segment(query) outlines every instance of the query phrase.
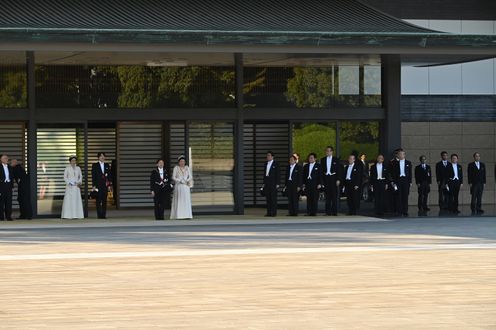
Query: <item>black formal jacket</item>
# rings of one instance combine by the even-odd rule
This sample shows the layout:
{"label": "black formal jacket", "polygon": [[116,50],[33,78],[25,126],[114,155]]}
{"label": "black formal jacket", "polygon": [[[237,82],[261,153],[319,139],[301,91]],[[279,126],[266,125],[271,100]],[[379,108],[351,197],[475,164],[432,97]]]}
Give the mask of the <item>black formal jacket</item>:
{"label": "black formal jacket", "polygon": [[420,164],[415,167],[415,178],[416,184],[420,184],[425,183],[431,184],[432,182],[432,175],[431,168],[429,165],[425,164],[426,168],[424,169],[421,164]]}
{"label": "black formal jacket", "polygon": [[280,184],[280,175],[278,163],[274,160],[273,159],[272,165],[269,171],[269,175],[267,177],[266,174],[267,162],[264,163],[263,172],[263,181],[264,187],[271,186],[275,187],[276,186]]}
{"label": "black formal jacket", "polygon": [[311,179],[308,179],[309,175],[310,163],[305,164],[303,170],[303,181],[306,187],[315,187],[320,184],[321,184],[322,180],[322,171],[321,164],[315,162],[312,171],[311,175]]}
{"label": "black formal jacket", "polygon": [[451,165],[449,161],[447,161],[447,165],[446,167],[444,166],[442,161],[438,161],[440,162],[436,163],[436,180],[438,183],[439,184],[443,185],[447,183],[448,177],[448,170]]}
{"label": "black formal jacket", "polygon": [[99,189],[105,189],[111,184],[111,180],[112,178],[110,170],[110,166],[108,163],[104,163],[104,173],[102,173],[101,169],[100,164],[99,162],[95,162],[97,163],[92,164],[92,181],[93,185]]}
{"label": "black formal jacket", "polygon": [[[330,173],[332,173],[331,178],[335,180],[340,180],[342,173],[341,175],[342,166],[341,166],[339,158],[338,158],[334,156],[332,157]],[[328,173],[327,164],[327,156],[322,158],[321,157],[320,164],[322,172],[322,178],[323,180],[326,176],[327,171]]]}
{"label": "black formal jacket", "polygon": [[484,163],[480,162],[479,161],[480,167],[480,169],[478,169],[474,161],[468,165],[468,183],[471,184],[485,184],[486,182],[486,168]]}
{"label": "black formal jacket", "polygon": [[164,167],[163,179],[161,179],[160,174],[158,167],[152,170],[150,176],[150,191],[152,191],[156,193],[163,191],[170,191],[171,189],[171,185],[169,177],[167,172],[165,168]]}
{"label": "black formal jacket", "polygon": [[19,188],[29,186],[29,177],[26,172],[20,164],[18,164],[12,169],[13,173],[13,176],[15,181],[18,185]]}
{"label": "black formal jacket", "polygon": [[[377,164],[373,164],[370,169],[370,182],[371,184],[375,184],[377,180],[378,175],[377,168]],[[382,178],[385,179],[384,183],[390,183],[391,179],[389,168],[384,162],[383,164],[382,174]]]}
{"label": "black formal jacket", "polygon": [[286,183],[285,181],[286,186],[290,186],[290,185],[298,187],[301,187],[303,182],[303,177],[302,173],[303,171],[301,166],[297,164],[296,164],[291,175],[291,182],[289,179],[290,171],[290,167],[288,164],[286,175]]}
{"label": "black formal jacket", "polygon": [[350,184],[350,183],[354,186],[361,186],[363,182],[363,172],[364,166],[359,164],[358,165],[356,161],[351,172],[351,181],[346,180],[347,172],[350,165],[346,164],[342,173],[342,183],[345,184]]}
{"label": "black formal jacket", "polygon": [[[399,180],[400,176],[400,160],[394,160],[391,164],[390,172],[391,174],[391,181],[397,184]],[[411,184],[412,182],[412,164],[409,160],[405,160],[405,173],[407,181]]]}
{"label": "black formal jacket", "polygon": [[12,189],[14,180],[15,180],[13,170],[11,166],[9,164],[8,166],[10,182],[8,183],[5,182],[6,178],[3,166],[4,165],[0,163],[0,191],[7,191],[10,189]]}
{"label": "black formal jacket", "polygon": [[[448,182],[453,180],[454,176],[454,172],[453,167],[451,163],[449,163],[449,167],[447,172],[448,174]],[[463,177],[462,166],[459,164],[457,164],[458,172],[458,176],[460,184],[463,184]]]}

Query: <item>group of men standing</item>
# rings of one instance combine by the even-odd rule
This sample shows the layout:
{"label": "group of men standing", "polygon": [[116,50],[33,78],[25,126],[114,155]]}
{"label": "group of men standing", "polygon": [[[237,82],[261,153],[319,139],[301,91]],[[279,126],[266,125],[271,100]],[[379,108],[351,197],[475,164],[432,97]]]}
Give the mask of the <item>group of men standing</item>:
{"label": "group of men standing", "polygon": [[[321,192],[325,197],[325,215],[337,215],[340,193],[347,197],[348,215],[355,215],[360,207],[364,178],[368,177],[370,181],[370,188],[374,198],[374,211],[377,216],[383,216],[387,211],[397,216],[408,217],[408,201],[413,179],[417,186],[419,215],[426,215],[429,210],[428,197],[432,180],[432,172],[425,156],[420,156],[418,165],[414,167],[411,161],[407,160],[405,151],[401,149],[394,150],[393,158],[386,162],[384,155],[380,154],[370,169],[367,164],[357,159],[355,154],[350,154],[344,166],[334,154],[334,149],[329,145],[325,150],[326,156],[317,161],[316,153],[310,153],[304,166],[298,165],[298,155],[294,154],[290,156],[284,183],[283,194],[288,198],[288,216],[298,216],[300,195],[306,195],[306,216],[316,216],[318,211],[318,203]],[[436,178],[439,190],[439,205],[441,210],[456,214],[460,213],[458,200],[460,189],[463,185],[463,171],[457,154],[452,154],[448,162],[448,153],[443,151],[440,160],[436,165]],[[267,216],[277,216],[277,195],[280,184],[280,170],[272,152],[268,151],[264,171],[263,185],[261,191],[267,202]],[[483,191],[486,181],[486,166],[480,160],[480,152],[473,153],[474,161],[468,165],[468,182],[470,186],[472,215],[480,215],[484,212],[481,208]]]}
{"label": "group of men standing", "polygon": [[7,154],[1,154],[0,159],[2,167],[0,171],[0,220],[5,220],[12,221],[12,202],[14,183],[17,184],[18,190],[17,200],[18,200],[20,213],[18,219],[32,219],[32,208],[30,194],[30,183],[28,175],[20,163],[16,159],[12,159],[9,164],[9,159]]}
{"label": "group of men standing", "polygon": [[[436,177],[438,186],[439,202],[440,210],[445,210],[456,214],[460,213],[458,207],[459,203],[458,198],[460,190],[463,186],[464,179],[462,166],[458,162],[459,158],[457,154],[452,154],[448,161],[448,152],[444,151],[441,154],[441,159],[436,165]],[[483,191],[486,183],[486,168],[485,164],[481,162],[481,154],[476,151],[473,155],[474,162],[469,163],[467,170],[468,183],[470,187],[471,199],[471,210],[473,215],[482,214],[485,212],[481,209]]]}

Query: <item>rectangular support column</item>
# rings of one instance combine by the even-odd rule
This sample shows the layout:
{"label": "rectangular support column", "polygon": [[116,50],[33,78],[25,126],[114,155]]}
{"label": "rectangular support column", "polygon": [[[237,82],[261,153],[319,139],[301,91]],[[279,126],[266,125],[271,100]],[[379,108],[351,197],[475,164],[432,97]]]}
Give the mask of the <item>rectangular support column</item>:
{"label": "rectangular support column", "polygon": [[394,150],[401,147],[401,60],[400,55],[382,55],[382,94],[383,106],[385,110],[385,117],[386,117],[381,126],[381,151],[386,154],[386,158],[390,156]]}
{"label": "rectangular support column", "polygon": [[37,134],[36,113],[35,90],[35,56],[33,51],[26,51],[27,81],[27,89],[28,107],[29,115],[27,141],[27,166],[30,183],[30,191],[33,215],[33,219],[38,215],[37,203]]}
{"label": "rectangular support column", "polygon": [[244,149],[244,145],[243,128],[244,124],[243,111],[243,80],[244,82],[243,73],[243,56],[239,53],[234,54],[235,58],[236,93],[235,95],[237,108],[236,121],[234,126],[235,132],[235,148],[234,183],[234,190],[235,214],[244,214],[244,165],[243,161]]}

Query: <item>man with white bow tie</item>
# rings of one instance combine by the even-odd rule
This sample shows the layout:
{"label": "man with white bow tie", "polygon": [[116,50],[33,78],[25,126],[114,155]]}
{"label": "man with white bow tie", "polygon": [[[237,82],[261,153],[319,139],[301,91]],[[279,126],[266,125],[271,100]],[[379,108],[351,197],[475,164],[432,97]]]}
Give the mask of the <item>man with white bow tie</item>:
{"label": "man with white bow tie", "polygon": [[150,176],[150,189],[154,202],[155,220],[164,220],[164,213],[165,209],[170,208],[170,199],[171,185],[168,174],[164,166],[165,163],[163,159],[159,159],[156,163],[157,167],[152,170]]}
{"label": "man with white bow tie", "polygon": [[430,186],[432,182],[432,175],[430,166],[426,162],[426,156],[423,155],[419,157],[420,164],[415,167],[415,180],[417,185],[418,191],[418,205],[419,215],[426,215],[426,212],[430,210],[428,206],[428,195],[430,191]]}
{"label": "man with white bow tie", "polygon": [[1,165],[0,172],[0,220],[5,220],[12,221],[12,201],[13,179],[14,181],[12,167],[8,164],[9,158],[5,153],[0,156]]}
{"label": "man with white bow tie", "polygon": [[474,161],[468,165],[468,182],[470,187],[471,199],[471,205],[472,215],[483,214],[484,212],[481,208],[483,191],[486,183],[486,167],[484,163],[479,160],[481,160],[481,156],[479,152],[475,152],[473,155]]}
{"label": "man with white bow tie", "polygon": [[348,158],[348,164],[344,168],[342,180],[344,183],[344,193],[347,198],[348,211],[348,215],[356,215],[358,210],[361,196],[361,188],[363,181],[363,166],[356,165],[356,160],[355,155],[351,154]]}
{"label": "man with white bow tie", "polygon": [[438,186],[438,192],[439,204],[440,210],[447,210],[448,208],[449,192],[446,188],[447,184],[449,166],[451,165],[448,159],[448,152],[442,151],[440,155],[441,159],[436,165],[436,179]]}
{"label": "man with white bow tie", "polygon": [[397,207],[396,208],[397,215],[408,216],[408,198],[410,189],[412,182],[412,165],[410,161],[406,160],[406,152],[402,149],[398,149],[398,159],[392,162],[391,170],[392,182],[392,187],[395,192],[394,194]]}

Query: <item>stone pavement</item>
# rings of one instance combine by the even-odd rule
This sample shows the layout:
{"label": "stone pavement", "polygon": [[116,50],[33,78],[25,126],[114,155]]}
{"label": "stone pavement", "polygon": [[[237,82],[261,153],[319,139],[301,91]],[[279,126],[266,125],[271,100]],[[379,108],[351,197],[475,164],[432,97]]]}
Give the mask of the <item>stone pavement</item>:
{"label": "stone pavement", "polygon": [[75,221],[45,220],[0,223],[0,329],[322,329],[496,329],[496,218],[426,218],[385,220],[365,217],[307,218],[290,219],[283,217],[273,219],[232,216],[204,216],[192,221],[154,221],[131,218],[113,219],[104,223],[94,220]]}

